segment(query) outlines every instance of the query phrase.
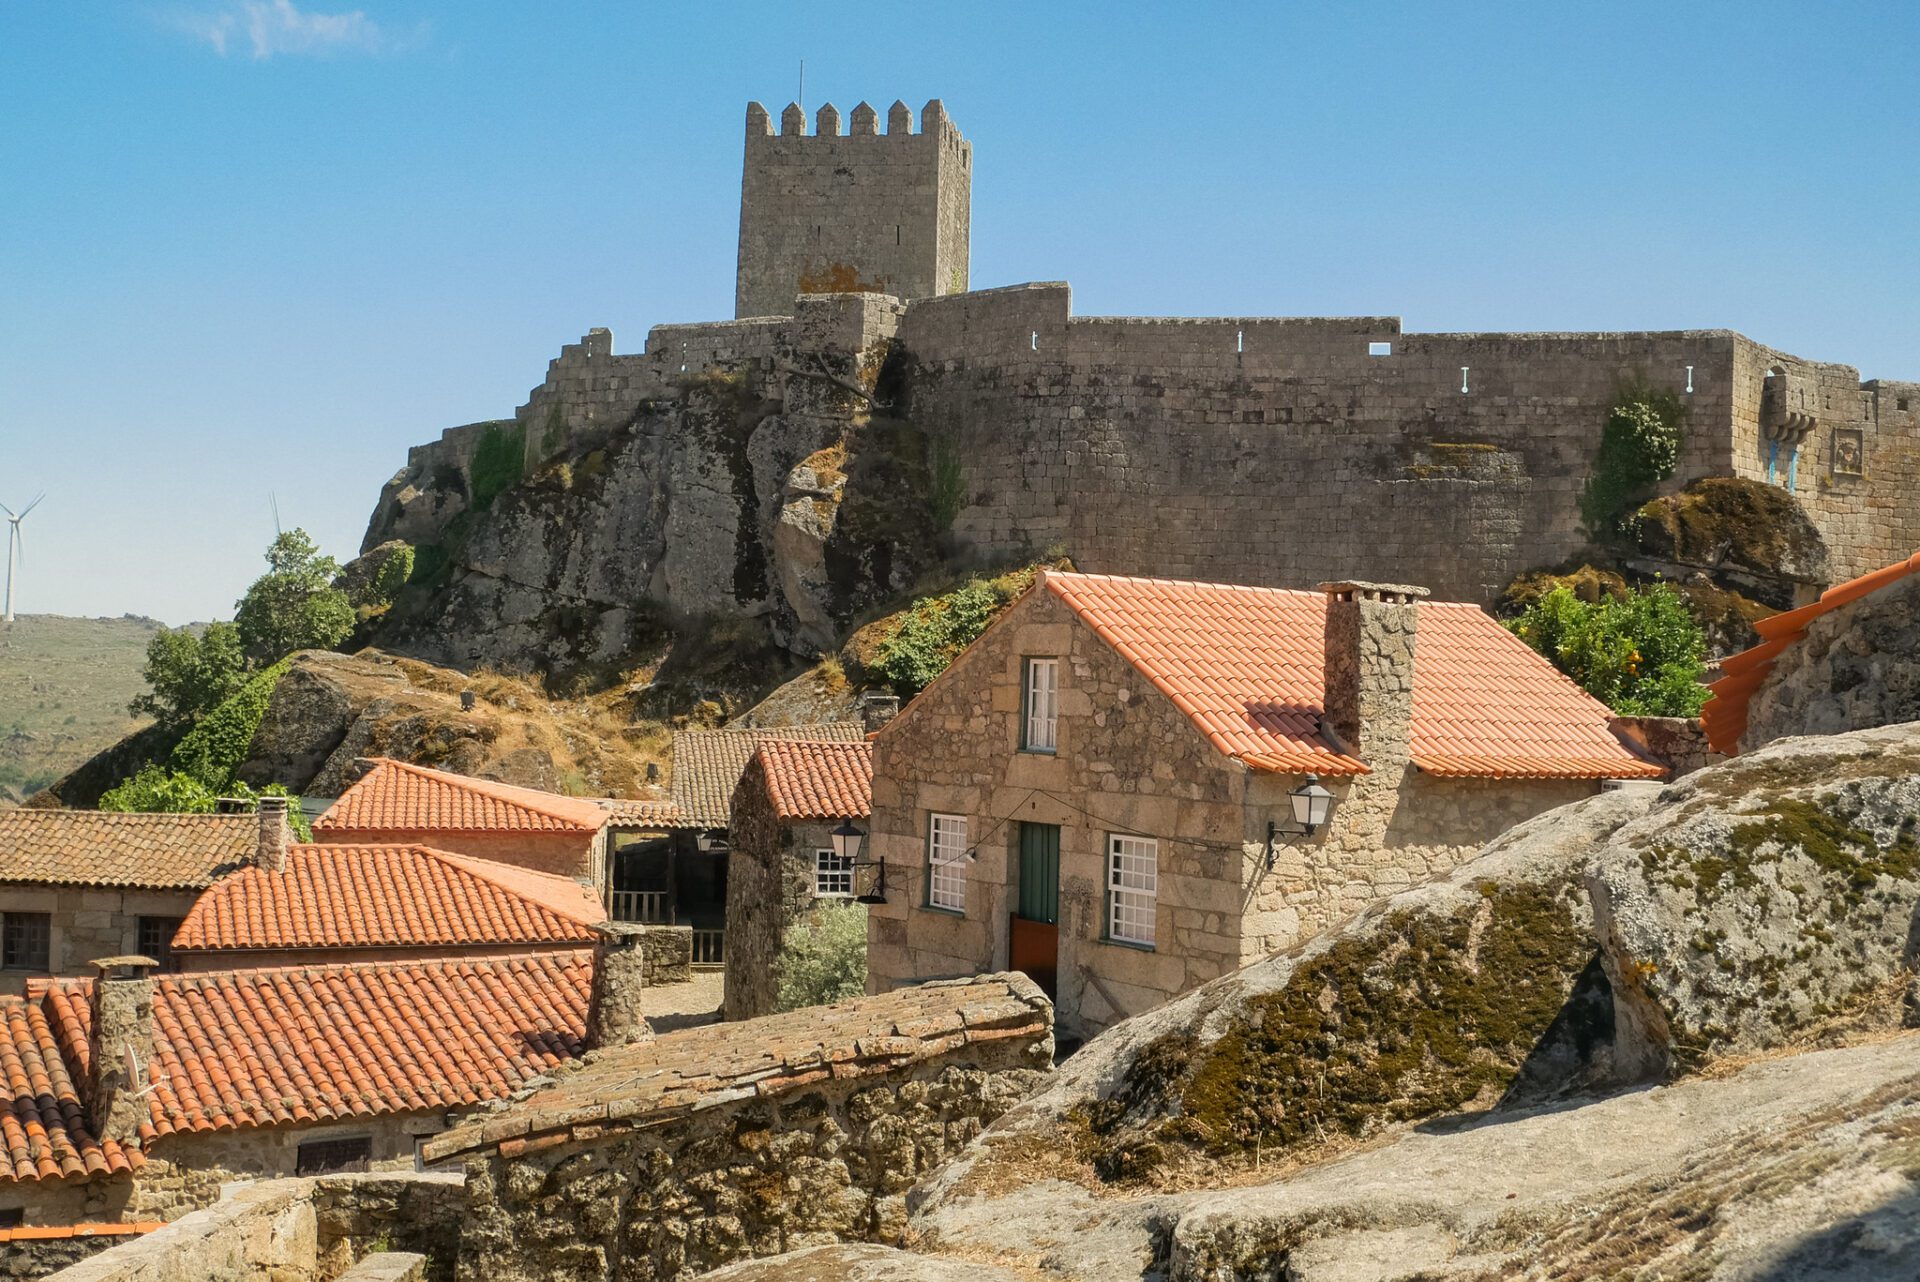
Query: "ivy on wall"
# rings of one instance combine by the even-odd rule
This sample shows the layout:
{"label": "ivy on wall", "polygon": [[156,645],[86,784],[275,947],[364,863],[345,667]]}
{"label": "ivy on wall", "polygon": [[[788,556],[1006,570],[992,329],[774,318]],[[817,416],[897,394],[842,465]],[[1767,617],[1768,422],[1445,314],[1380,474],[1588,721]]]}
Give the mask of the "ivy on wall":
{"label": "ivy on wall", "polygon": [[1639,384],[1625,389],[1608,416],[1596,461],[1579,498],[1586,533],[1597,542],[1609,542],[1630,533],[1634,510],[1650,496],[1654,486],[1674,475],[1690,412],[1679,395]]}

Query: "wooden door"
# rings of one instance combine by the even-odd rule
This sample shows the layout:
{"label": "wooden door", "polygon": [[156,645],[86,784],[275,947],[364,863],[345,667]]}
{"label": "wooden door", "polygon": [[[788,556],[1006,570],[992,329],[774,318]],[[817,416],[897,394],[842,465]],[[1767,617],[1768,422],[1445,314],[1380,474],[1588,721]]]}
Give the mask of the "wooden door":
{"label": "wooden door", "polygon": [[1022,822],[1019,826],[1018,877],[1016,908],[1010,923],[1010,961],[1012,968],[1028,974],[1051,998],[1057,994],[1060,830],[1057,825]]}

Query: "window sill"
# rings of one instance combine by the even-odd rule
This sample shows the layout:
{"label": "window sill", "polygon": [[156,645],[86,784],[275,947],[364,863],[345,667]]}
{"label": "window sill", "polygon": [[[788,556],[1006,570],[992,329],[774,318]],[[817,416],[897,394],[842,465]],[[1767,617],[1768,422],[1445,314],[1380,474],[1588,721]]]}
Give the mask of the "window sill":
{"label": "window sill", "polygon": [[1022,746],[1018,751],[1023,755],[1029,755],[1049,757],[1058,757],[1058,748],[1041,748]]}
{"label": "window sill", "polygon": [[1140,952],[1152,953],[1157,952],[1157,944],[1144,943],[1116,938],[1109,935],[1102,935],[1098,941],[1103,944]]}
{"label": "window sill", "polygon": [[937,914],[949,917],[963,919],[967,916],[964,909],[957,909],[929,904],[924,904],[919,906],[920,911]]}

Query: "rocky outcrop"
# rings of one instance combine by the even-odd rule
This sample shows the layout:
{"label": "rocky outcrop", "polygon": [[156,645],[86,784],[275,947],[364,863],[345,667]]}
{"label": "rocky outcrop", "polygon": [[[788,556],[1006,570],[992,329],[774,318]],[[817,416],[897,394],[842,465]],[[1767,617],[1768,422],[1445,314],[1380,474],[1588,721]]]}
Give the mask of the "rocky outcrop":
{"label": "rocky outcrop", "polygon": [[1403,1122],[1515,1096],[1553,1092],[1609,1077],[1610,1016],[1580,873],[1613,832],[1651,808],[1659,789],[1641,786],[1590,798],[1520,825],[1445,878],[1392,897],[1345,925],[1107,1031],[1067,1061],[1053,1087],[1003,1120],[994,1143],[976,1149],[929,1188],[931,1198],[996,1177],[992,1169],[1043,1147],[1079,1152],[1103,1181],[1135,1182],[1224,1158],[1276,1160]]}
{"label": "rocky outcrop", "polygon": [[[296,653],[275,689],[236,776],[257,787],[276,782],[308,795],[335,796],[357,777],[356,759],[381,755],[538,789],[614,795],[641,795],[648,752],[627,747],[621,720],[593,706],[548,701],[536,687],[497,677],[471,677],[371,651],[351,656],[322,651]],[[461,691],[472,687],[478,696],[471,712],[461,706]]]}
{"label": "rocky outcrop", "polygon": [[997,1262],[1039,1278],[1176,1282],[1484,1282],[1682,1278],[1711,1282],[1855,1282],[1915,1276],[1920,1269],[1920,1200],[1914,1182],[1920,1035],[1757,1064],[1729,1077],[1625,1094],[1572,1107],[1543,1107],[1463,1126],[1419,1128],[1358,1154],[1232,1188],[1101,1199],[1058,1179],[939,1205],[912,1222],[918,1250]]}
{"label": "rocky outcrop", "polygon": [[773,1257],[749,1261],[700,1276],[700,1282],[1026,1282],[1027,1276],[978,1261],[935,1258],[877,1244],[820,1246]]}
{"label": "rocky outcrop", "polygon": [[1751,749],[1788,735],[1832,734],[1861,728],[1920,720],[1920,576],[1911,576],[1812,620],[1802,637],[1778,657],[1765,684],[1751,698],[1742,746]]}
{"label": "rocky outcrop", "polygon": [[1659,573],[1683,581],[1695,573],[1706,574],[1714,584],[1779,609],[1793,607],[1798,590],[1829,583],[1831,576],[1826,546],[1804,507],[1787,490],[1753,480],[1725,477],[1695,479],[1677,493],[1652,500],[1639,509],[1630,525],[1633,545],[1625,554],[1628,564],[1641,573]]}
{"label": "rocky outcrop", "polygon": [[1817,739],[1790,740],[1691,776],[1667,790],[1657,811],[1617,833],[1589,875],[1604,961],[1614,995],[1618,1063],[1633,1077],[1662,1077],[1717,1057],[1779,1049],[1838,1019],[1869,1017],[1876,998],[1897,997],[1912,976],[1914,924],[1920,901],[1920,723]]}

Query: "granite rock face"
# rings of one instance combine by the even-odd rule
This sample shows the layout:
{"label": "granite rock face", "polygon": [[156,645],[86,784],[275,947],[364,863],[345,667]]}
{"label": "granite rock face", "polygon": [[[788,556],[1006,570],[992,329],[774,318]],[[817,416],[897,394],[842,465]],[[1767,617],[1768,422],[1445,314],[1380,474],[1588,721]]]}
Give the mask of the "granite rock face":
{"label": "granite rock face", "polygon": [[920,1192],[932,1204],[988,1177],[1006,1154],[1051,1144],[1083,1151],[1102,1180],[1137,1184],[1171,1168],[1193,1169],[1219,1157],[1280,1159],[1338,1136],[1365,1136],[1390,1125],[1515,1096],[1548,1094],[1610,1078],[1610,1007],[1599,971],[1582,871],[1614,832],[1653,807],[1658,788],[1638,787],[1591,797],[1521,824],[1452,874],[1384,901],[1352,921],[1106,1031],[1065,1062],[1047,1091],[1008,1114],[991,1136]]}
{"label": "granite rock face", "polygon": [[1750,751],[1785,736],[1829,734],[1920,719],[1920,577],[1911,576],[1811,621],[1804,637],[1781,654],[1765,684],[1752,696],[1742,747]]}
{"label": "granite rock face", "polygon": [[1914,922],[1920,906],[1920,722],[1822,738],[1787,740],[1695,774],[1666,790],[1656,812],[1618,832],[1588,875],[1606,967],[1615,998],[1619,1067],[1634,1077],[1662,1077],[1720,1056],[1778,1049],[1836,1019],[1866,1015],[1877,997],[1901,991],[1912,975]]}

